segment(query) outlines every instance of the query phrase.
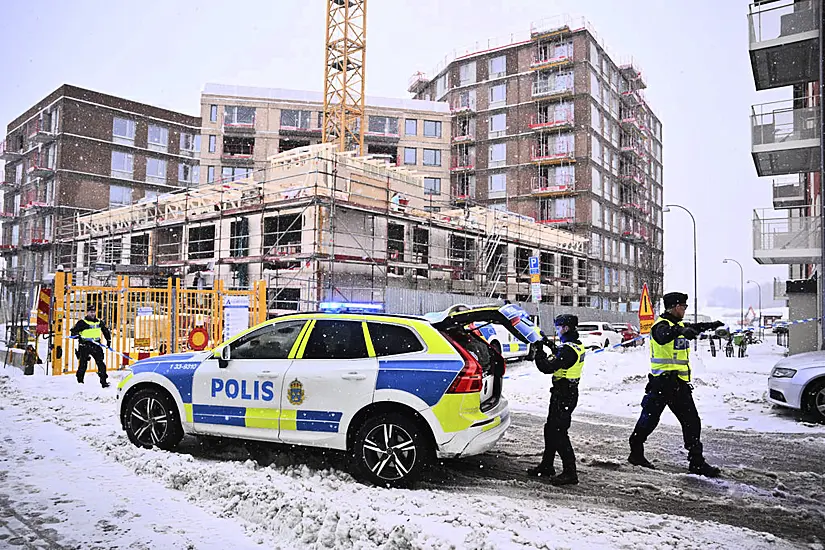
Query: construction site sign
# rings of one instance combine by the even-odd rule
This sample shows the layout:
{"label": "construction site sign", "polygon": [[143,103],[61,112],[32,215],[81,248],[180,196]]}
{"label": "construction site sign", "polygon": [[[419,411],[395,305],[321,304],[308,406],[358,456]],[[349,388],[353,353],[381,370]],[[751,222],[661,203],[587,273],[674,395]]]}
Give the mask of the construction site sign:
{"label": "construction site sign", "polygon": [[41,288],[40,291],[37,312],[36,331],[36,335],[49,334],[49,317],[51,306],[51,288]]}
{"label": "construction site sign", "polygon": [[646,282],[643,286],[640,302],[639,312],[640,334],[649,334],[652,326],[655,320],[655,316],[649,295],[649,291]]}

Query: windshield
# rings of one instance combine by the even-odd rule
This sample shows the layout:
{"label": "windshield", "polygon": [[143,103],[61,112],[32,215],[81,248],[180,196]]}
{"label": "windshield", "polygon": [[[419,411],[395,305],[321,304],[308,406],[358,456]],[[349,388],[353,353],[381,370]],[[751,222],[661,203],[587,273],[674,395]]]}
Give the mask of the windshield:
{"label": "windshield", "polygon": [[583,324],[578,326],[578,331],[581,332],[588,332],[601,330],[601,329],[598,325],[594,324]]}

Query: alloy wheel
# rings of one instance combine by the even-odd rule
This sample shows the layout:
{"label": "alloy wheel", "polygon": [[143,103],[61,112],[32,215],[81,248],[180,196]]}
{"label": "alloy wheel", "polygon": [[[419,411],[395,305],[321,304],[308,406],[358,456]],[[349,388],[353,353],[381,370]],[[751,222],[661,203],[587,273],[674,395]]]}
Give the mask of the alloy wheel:
{"label": "alloy wheel", "polygon": [[417,451],[415,443],[411,435],[397,424],[384,423],[376,425],[365,437],[363,445],[363,459],[366,465],[373,474],[386,481],[398,480],[406,476],[415,465],[417,457]]}
{"label": "alloy wheel", "polygon": [[153,397],[147,396],[134,403],[129,415],[129,426],[136,439],[142,444],[149,446],[154,446],[164,439],[167,433],[169,425],[169,413],[161,401]]}

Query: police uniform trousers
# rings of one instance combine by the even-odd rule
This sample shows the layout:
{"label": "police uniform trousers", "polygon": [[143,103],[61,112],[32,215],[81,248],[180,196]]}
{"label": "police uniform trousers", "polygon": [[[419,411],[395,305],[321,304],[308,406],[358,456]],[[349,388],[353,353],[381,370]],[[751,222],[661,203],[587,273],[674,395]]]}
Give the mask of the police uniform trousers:
{"label": "police uniform trousers", "polygon": [[568,433],[571,423],[572,414],[577,405],[578,399],[578,380],[563,379],[554,379],[551,394],[548,416],[544,428],[545,449],[542,460],[542,464],[549,466],[553,465],[556,453],[558,453],[563,465],[563,471],[572,473],[576,473],[576,459]]}
{"label": "police uniform trousers", "polygon": [[100,379],[101,384],[105,383],[107,379],[106,367],[104,361],[104,354],[103,350],[99,345],[92,343],[81,343],[78,349],[79,366],[76,374],[78,381],[83,381],[90,358],[93,358],[97,366],[98,375]]}
{"label": "police uniform trousers", "polygon": [[701,422],[693,399],[691,386],[673,372],[655,376],[650,374],[649,379],[642,402],[642,412],[630,438],[631,450],[642,447],[648,437],[658,425],[662,412],[668,406],[682,426],[684,446],[688,453],[690,462],[698,462],[703,460],[702,445],[700,440],[701,428]]}

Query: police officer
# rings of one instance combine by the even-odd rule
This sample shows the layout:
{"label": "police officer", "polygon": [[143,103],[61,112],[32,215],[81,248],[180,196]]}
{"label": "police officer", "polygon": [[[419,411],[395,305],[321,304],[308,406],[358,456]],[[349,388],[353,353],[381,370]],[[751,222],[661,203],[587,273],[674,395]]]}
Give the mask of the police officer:
{"label": "police officer", "polygon": [[83,383],[85,374],[90,357],[95,360],[102,388],[109,387],[107,376],[103,350],[100,345],[101,337],[105,337],[107,348],[111,339],[111,334],[108,328],[97,316],[94,308],[90,307],[87,311],[85,318],[78,321],[71,331],[71,335],[79,338],[78,354],[79,366],[76,377],[79,383]]}
{"label": "police officer", "polygon": [[[541,372],[554,375],[548,417],[544,427],[545,450],[540,464],[527,470],[528,475],[534,477],[547,476],[553,485],[577,484],[578,480],[575,455],[568,434],[571,423],[571,417],[578,400],[578,385],[584,363],[585,350],[580,341],[577,329],[578,319],[575,315],[565,314],[557,316],[554,322],[557,334],[562,343],[559,347],[547,341],[554,355],[549,358],[541,345],[536,350],[535,362]],[[555,477],[554,459],[557,452],[560,456],[563,467],[562,473]]]}
{"label": "police officer", "polygon": [[627,460],[632,464],[654,469],[653,465],[644,457],[644,442],[656,427],[666,406],[670,408],[682,426],[684,445],[688,452],[689,472],[710,477],[718,477],[720,469],[710,465],[704,460],[702,444],[700,440],[701,422],[692,395],[689,341],[694,339],[702,332],[724,326],[721,322],[689,324],[683,322],[688,296],[676,291],[663,296],[665,311],[656,321],[651,329],[651,372],[642,403],[642,413],[629,440],[631,452]]}

